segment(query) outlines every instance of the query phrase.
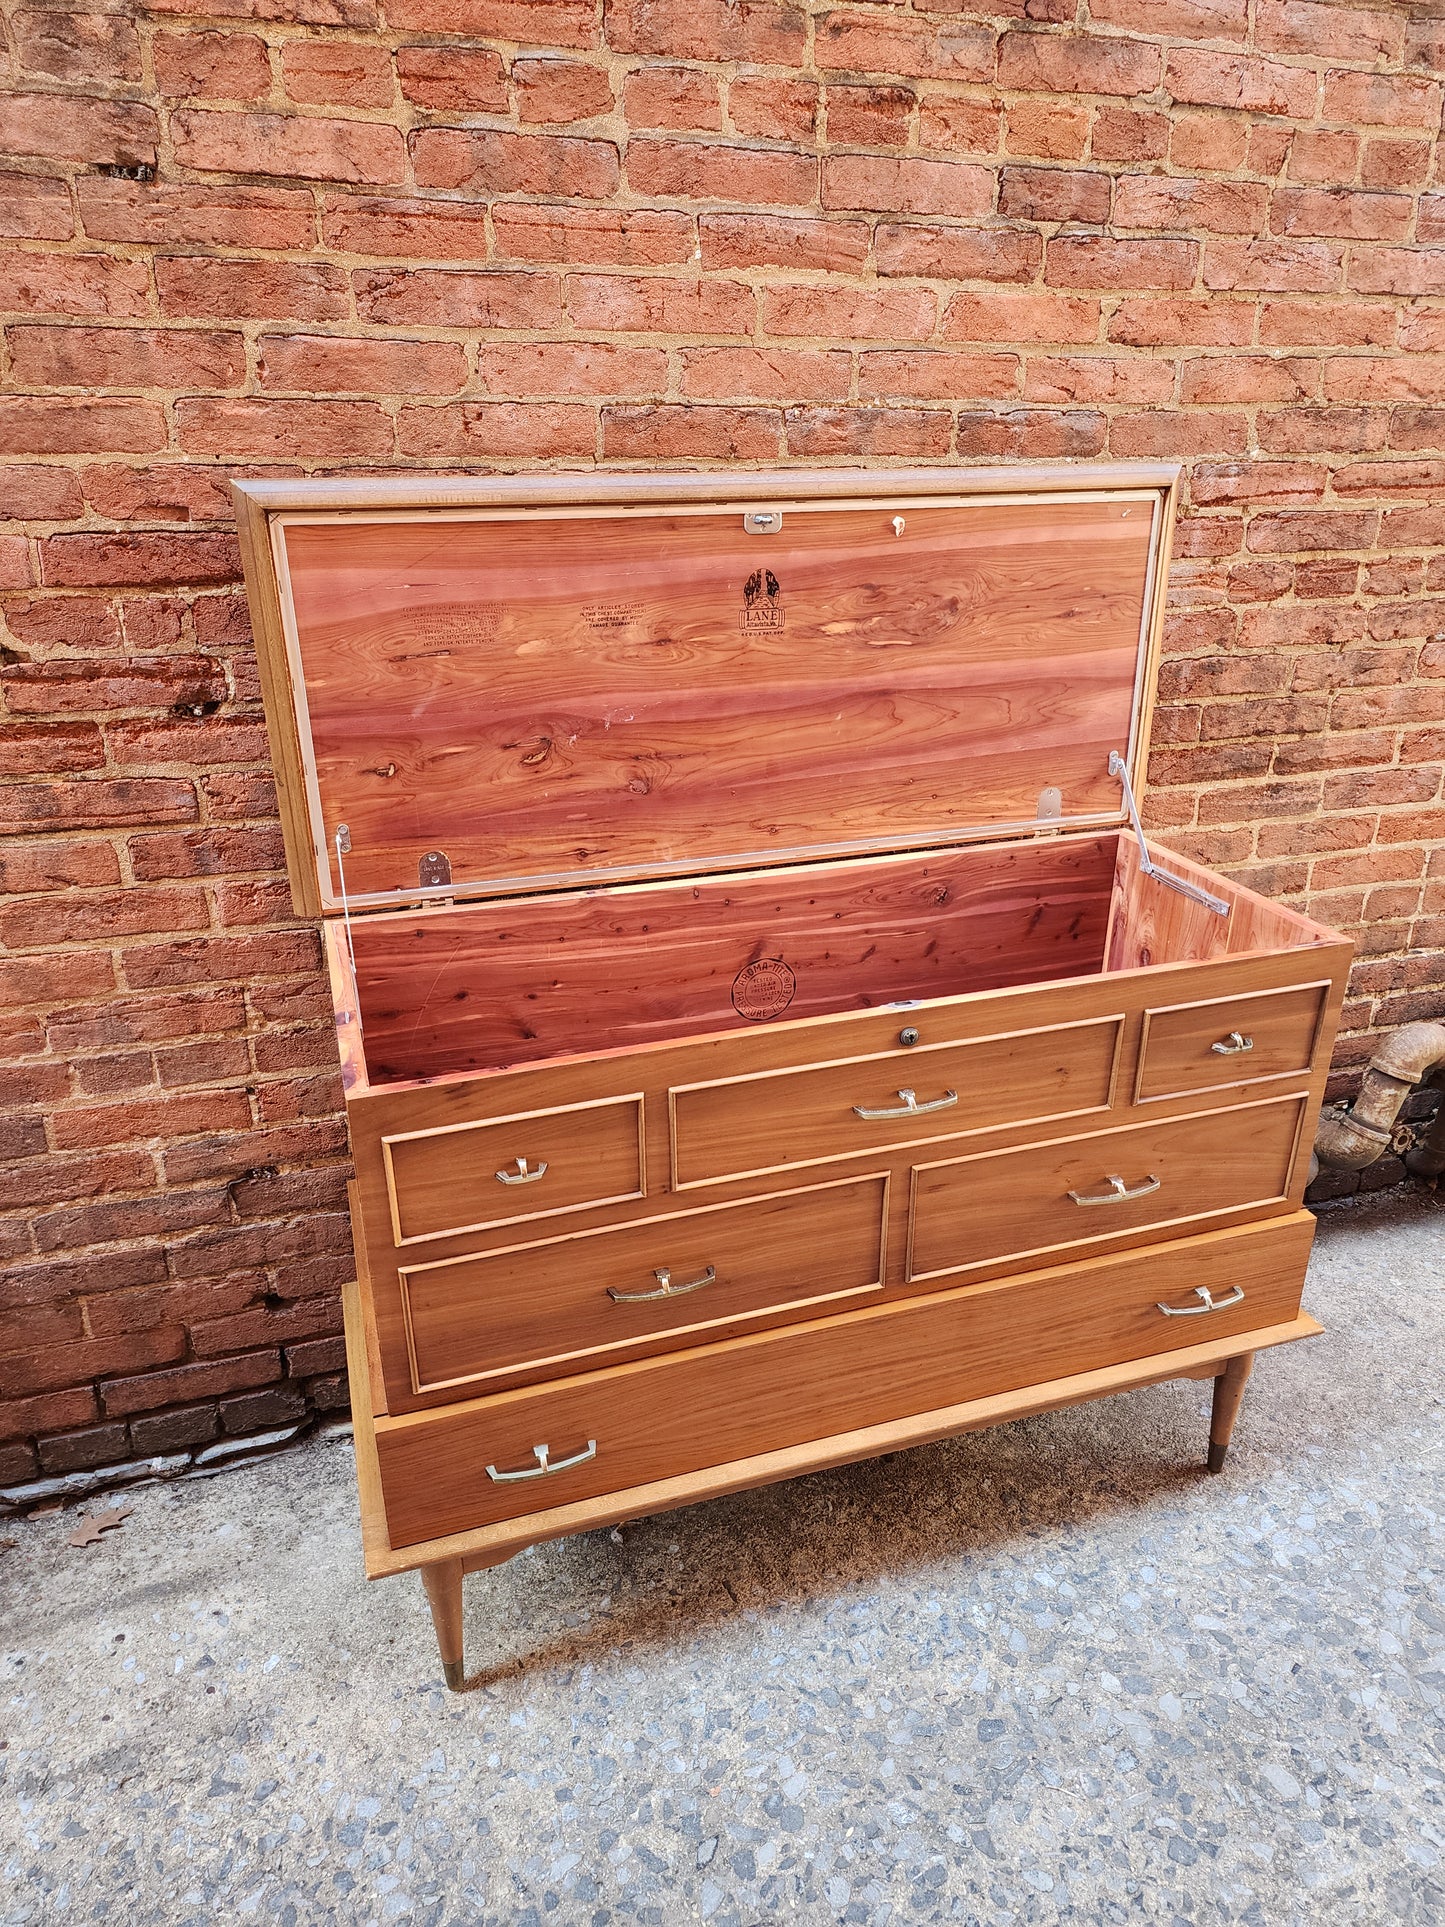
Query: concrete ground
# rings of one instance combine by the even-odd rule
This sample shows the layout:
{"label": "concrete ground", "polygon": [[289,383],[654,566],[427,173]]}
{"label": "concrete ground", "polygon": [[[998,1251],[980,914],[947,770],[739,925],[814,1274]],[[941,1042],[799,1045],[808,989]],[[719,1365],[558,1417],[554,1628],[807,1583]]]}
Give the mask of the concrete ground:
{"label": "concrete ground", "polygon": [[348,1445],[320,1444],[218,1478],[132,1492],[133,1516],[98,1545],[68,1549],[75,1511],[3,1526],[19,1544],[0,1555],[7,1696],[0,1747],[0,1921],[7,1923],[532,1924],[842,1922],[1242,1922],[1259,1927],[1445,1919],[1445,1551],[1442,1398],[1445,1197],[1371,1199],[1324,1220],[1306,1298],[1330,1335],[1260,1361],[1223,1478],[1201,1476],[1206,1386],[1167,1386],[680,1513],[550,1546],[468,1582],[469,1693],[444,1693],[419,1581],[361,1579]]}

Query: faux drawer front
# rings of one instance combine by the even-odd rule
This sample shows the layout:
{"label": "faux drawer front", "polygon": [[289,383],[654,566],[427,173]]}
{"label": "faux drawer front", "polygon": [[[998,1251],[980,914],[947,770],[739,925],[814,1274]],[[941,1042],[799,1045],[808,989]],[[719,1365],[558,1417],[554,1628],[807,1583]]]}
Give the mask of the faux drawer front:
{"label": "faux drawer front", "polygon": [[[1006,1280],[865,1310],[798,1329],[759,1334],[450,1408],[378,1422],[377,1445],[391,1544],[396,1547],[640,1486],[987,1396],[1282,1322],[1296,1315],[1314,1223],[1307,1213],[1286,1220],[1083,1264],[1023,1282]],[[1186,1315],[1160,1312],[1161,1301]]]}
{"label": "faux drawer front", "polygon": [[463,1385],[529,1366],[566,1364],[574,1372],[598,1357],[664,1334],[698,1334],[750,1315],[821,1306],[882,1288],[887,1176],[880,1175],[590,1232],[461,1260],[405,1268],[400,1272],[416,1393]]}
{"label": "faux drawer front", "polygon": [[1145,1102],[1282,1075],[1302,1073],[1309,1070],[1331,986],[1327,983],[1316,983],[1280,991],[1146,1010],[1136,1089],[1136,1102]]}
{"label": "faux drawer front", "polygon": [[1140,1231],[1252,1206],[1285,1205],[1308,1099],[1302,1095],[1005,1151],[917,1166],[913,1175],[909,1276],[914,1280],[961,1272],[1003,1259],[1058,1253],[1124,1232]]}
{"label": "faux drawer front", "polygon": [[813,1067],[674,1088],[670,1093],[675,1186],[682,1188],[1038,1119],[1077,1115],[1109,1107],[1123,1017],[1111,1016],[1087,1022],[883,1054]]}
{"label": "faux drawer front", "polygon": [[642,1136],[642,1096],[632,1096],[384,1137],[382,1143],[395,1243],[400,1246],[431,1238],[553,1215],[559,1211],[641,1197],[645,1188]]}

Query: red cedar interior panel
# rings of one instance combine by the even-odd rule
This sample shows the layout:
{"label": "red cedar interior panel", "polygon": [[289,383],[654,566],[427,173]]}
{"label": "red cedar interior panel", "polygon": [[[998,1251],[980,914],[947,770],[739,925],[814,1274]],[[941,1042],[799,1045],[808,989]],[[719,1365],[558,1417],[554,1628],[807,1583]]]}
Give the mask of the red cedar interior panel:
{"label": "red cedar interior panel", "polygon": [[[1101,968],[1118,839],[1112,834],[769,873],[361,919],[353,927],[367,1065],[373,1082],[458,1073],[620,1046],[635,1048],[681,1036],[749,1027],[767,1017],[742,1015],[737,1005],[796,1018],[1076,976]],[[795,981],[786,1006],[787,976],[762,966],[776,958]]]}
{"label": "red cedar interior panel", "polygon": [[1231,905],[1226,917],[1140,871],[1140,848],[1131,835],[1119,837],[1115,902],[1104,967],[1111,972],[1141,968],[1153,964],[1203,961],[1260,950],[1285,950],[1328,940],[1333,934],[1283,906],[1277,905],[1160,847],[1151,849],[1153,860],[1161,868],[1194,882]]}
{"label": "red cedar interior panel", "polygon": [[1121,796],[1106,759],[1129,740],[1154,511],[1150,501],[1065,501],[900,508],[905,532],[895,535],[892,507],[788,510],[779,535],[746,534],[740,513],[463,521],[419,513],[396,521],[290,522],[285,539],[326,837],[348,824],[347,886],[352,897],[417,888],[419,858],[443,850],[459,887],[784,860],[792,853],[932,844],[984,826],[1033,821],[1044,786],[1061,789],[1065,819],[1117,813]]}

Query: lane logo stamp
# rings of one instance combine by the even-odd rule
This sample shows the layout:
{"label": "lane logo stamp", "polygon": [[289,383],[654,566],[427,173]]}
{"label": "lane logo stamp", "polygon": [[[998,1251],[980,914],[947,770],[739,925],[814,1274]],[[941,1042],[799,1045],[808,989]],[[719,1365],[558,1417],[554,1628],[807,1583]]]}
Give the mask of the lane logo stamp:
{"label": "lane logo stamp", "polygon": [[744,605],[739,614],[739,627],[745,631],[779,631],[785,627],[785,612],[782,605],[780,582],[771,569],[759,568],[748,577],[743,587]]}
{"label": "lane logo stamp", "polygon": [[730,998],[739,1015],[750,1021],[764,1021],[780,1014],[791,1004],[796,988],[796,978],[791,969],[779,958],[763,958],[747,964],[735,977]]}

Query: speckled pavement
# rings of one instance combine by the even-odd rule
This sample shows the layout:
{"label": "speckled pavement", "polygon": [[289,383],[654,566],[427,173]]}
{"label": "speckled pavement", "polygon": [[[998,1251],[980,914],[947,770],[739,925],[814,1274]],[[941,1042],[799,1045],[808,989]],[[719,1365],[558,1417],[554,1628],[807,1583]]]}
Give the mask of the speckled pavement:
{"label": "speckled pavement", "polygon": [[468,1581],[469,1693],[444,1693],[419,1583],[410,1576],[368,1587],[360,1575],[348,1445],[320,1445],[218,1478],[130,1493],[135,1516],[98,1546],[67,1549],[74,1512],[4,1527],[20,1543],[0,1556],[7,1695],[0,1765],[0,1921],[6,1923],[444,1924],[861,1922],[1242,1922],[1258,1927],[1445,1921],[1445,1555],[1442,1396],[1445,1197],[1379,1197],[1325,1218],[1306,1297],[1330,1335],[1260,1360],[1224,1477],[1201,1475],[1206,1386],[1166,1386],[642,1523],[553,1545]]}

